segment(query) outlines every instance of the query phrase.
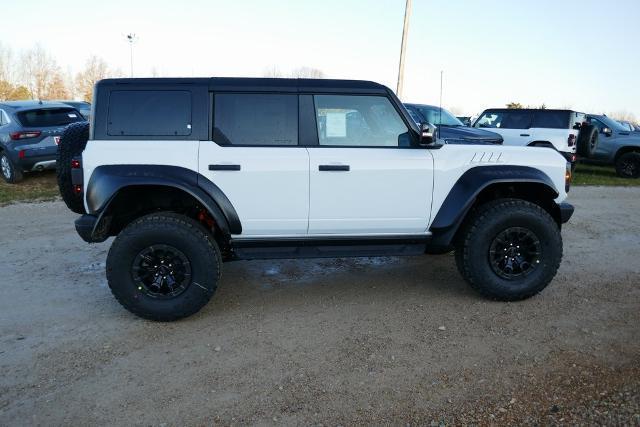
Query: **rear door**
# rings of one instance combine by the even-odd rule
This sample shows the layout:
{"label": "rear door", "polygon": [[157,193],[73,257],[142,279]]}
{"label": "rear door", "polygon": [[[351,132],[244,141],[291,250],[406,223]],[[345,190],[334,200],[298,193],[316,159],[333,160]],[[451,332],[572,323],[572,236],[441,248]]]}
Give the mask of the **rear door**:
{"label": "rear door", "polygon": [[493,110],[485,111],[482,115],[476,122],[474,126],[478,128],[483,128],[498,133],[503,137],[504,141],[503,145],[522,146],[528,145],[533,139],[531,128],[532,118],[531,112],[526,110],[517,110]]}
{"label": "rear door", "polygon": [[242,225],[242,237],[279,236],[298,236],[307,234],[309,202],[309,157],[306,149],[298,144],[298,94],[248,93],[218,93],[214,96],[213,133],[212,141],[201,141],[199,153],[199,172],[220,188],[229,199],[237,212]]}
{"label": "rear door", "polygon": [[409,129],[389,99],[385,96],[317,94],[313,96],[316,126],[318,131],[318,145],[308,147],[310,159],[310,196],[309,235],[352,235],[425,234],[430,217],[433,180],[433,159],[428,149],[411,148],[411,137]]}

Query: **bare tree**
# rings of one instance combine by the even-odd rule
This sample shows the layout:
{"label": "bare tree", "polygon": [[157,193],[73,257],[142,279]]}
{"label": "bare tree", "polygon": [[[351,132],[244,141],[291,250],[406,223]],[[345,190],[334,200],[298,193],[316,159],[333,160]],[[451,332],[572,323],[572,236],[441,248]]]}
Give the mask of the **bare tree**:
{"label": "bare tree", "polygon": [[279,69],[276,65],[273,65],[269,67],[266,67],[263,71],[262,75],[263,77],[272,78],[279,78],[284,77],[284,75]]}
{"label": "bare tree", "polygon": [[53,58],[38,44],[32,48],[22,53],[21,58],[21,65],[22,79],[34,98],[40,99],[46,96],[47,89],[54,75],[58,68]]}
{"label": "bare tree", "polygon": [[305,66],[294,69],[291,73],[291,78],[303,78],[320,79],[325,78],[325,74],[322,70],[310,67]]}
{"label": "bare tree", "polygon": [[110,70],[106,63],[103,59],[93,55],[87,59],[84,69],[76,75],[75,84],[77,95],[86,101],[91,101],[93,96],[93,88],[96,82],[99,80],[116,75],[116,73]]}
{"label": "bare tree", "polygon": [[61,100],[73,98],[71,92],[65,80],[65,77],[62,72],[58,69],[53,72],[50,77],[50,81],[48,83],[44,93],[41,99],[54,100]]}

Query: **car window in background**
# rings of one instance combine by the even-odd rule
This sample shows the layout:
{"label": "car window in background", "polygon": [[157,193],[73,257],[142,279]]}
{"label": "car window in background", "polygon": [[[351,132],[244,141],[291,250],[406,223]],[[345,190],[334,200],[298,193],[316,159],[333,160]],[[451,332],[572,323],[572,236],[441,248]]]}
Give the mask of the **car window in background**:
{"label": "car window in background", "polygon": [[482,114],[482,115],[475,124],[475,127],[484,128],[500,128],[502,120],[505,114],[501,112],[486,112]]}
{"label": "car window in background", "polygon": [[418,106],[419,107],[415,107],[426,120],[428,122],[434,125],[453,126],[465,126],[462,122],[445,109]]}
{"label": "car window in background", "polygon": [[410,141],[407,127],[386,97],[376,96],[325,95],[315,95],[314,100],[316,109],[318,132],[320,145],[333,146],[393,147],[410,145]]}
{"label": "car window in background", "polygon": [[214,142],[223,145],[254,145],[261,146],[298,145],[298,96],[283,94],[216,94],[214,104]]}
{"label": "car window in background", "polygon": [[533,122],[531,127],[536,128],[565,129],[569,129],[569,112],[565,111],[552,111],[540,110],[534,112],[533,117]]}
{"label": "car window in background", "polygon": [[75,109],[69,108],[54,108],[50,109],[42,109],[23,111],[17,114],[18,119],[23,126],[28,127],[44,127],[61,126],[80,121],[84,121],[84,118]]}
{"label": "car window in background", "polygon": [[628,130],[623,126],[616,121],[605,116],[601,116],[596,118],[594,117],[590,118],[590,121],[598,126],[600,131],[605,127],[607,127],[615,131],[622,132],[628,132]]}
{"label": "car window in background", "polygon": [[415,123],[420,124],[426,121],[425,119],[420,116],[417,112],[410,108],[411,109],[407,109],[408,112],[410,116]]}

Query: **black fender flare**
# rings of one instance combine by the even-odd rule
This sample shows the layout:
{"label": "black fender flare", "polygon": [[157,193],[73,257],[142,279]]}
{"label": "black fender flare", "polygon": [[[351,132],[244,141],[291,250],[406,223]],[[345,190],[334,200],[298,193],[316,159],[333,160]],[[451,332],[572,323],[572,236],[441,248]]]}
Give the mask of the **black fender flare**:
{"label": "black fender flare", "polygon": [[490,185],[501,183],[531,183],[545,185],[554,199],[560,194],[550,177],[540,170],[532,167],[508,165],[476,166],[468,170],[459,178],[450,191],[436,215],[430,227],[432,238],[430,244],[436,247],[446,247],[451,245],[457,231],[480,193]]}
{"label": "black fender flare", "polygon": [[96,168],[93,172],[87,186],[86,201],[89,214],[97,216],[96,228],[100,222],[101,217],[119,192],[127,187],[148,185],[173,187],[188,193],[207,209],[225,235],[240,234],[242,229],[238,215],[232,204],[222,190],[209,180],[195,171],[183,167],[160,165],[104,165]]}

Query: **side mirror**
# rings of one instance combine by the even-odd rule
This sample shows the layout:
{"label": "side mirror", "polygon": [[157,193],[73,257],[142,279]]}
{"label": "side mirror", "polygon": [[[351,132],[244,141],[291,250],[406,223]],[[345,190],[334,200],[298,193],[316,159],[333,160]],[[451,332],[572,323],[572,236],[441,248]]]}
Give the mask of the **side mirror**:
{"label": "side mirror", "polygon": [[420,125],[420,144],[421,146],[434,144],[437,139],[437,130],[436,126],[432,125],[433,124],[427,122]]}
{"label": "side mirror", "polygon": [[612,135],[612,130],[610,128],[606,127],[602,128],[602,133],[609,137]]}

